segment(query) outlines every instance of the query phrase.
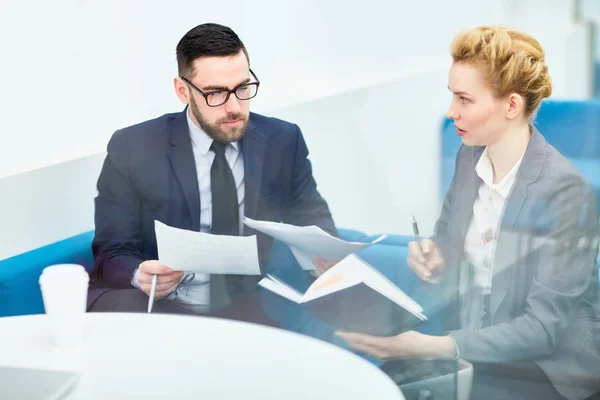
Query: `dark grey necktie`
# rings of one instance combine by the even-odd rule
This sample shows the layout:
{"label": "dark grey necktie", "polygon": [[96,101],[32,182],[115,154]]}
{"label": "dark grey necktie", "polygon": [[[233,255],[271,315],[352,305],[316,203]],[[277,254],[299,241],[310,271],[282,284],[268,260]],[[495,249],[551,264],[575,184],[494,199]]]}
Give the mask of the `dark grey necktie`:
{"label": "dark grey necktie", "polygon": [[[236,185],[234,179],[231,169],[225,157],[225,149],[227,145],[216,141],[212,142],[211,149],[215,154],[215,158],[212,164],[211,173],[212,215],[211,233],[219,235],[239,235],[239,208]],[[228,306],[231,301],[226,282],[229,278],[223,275],[212,274],[210,278],[210,307],[212,311]]]}

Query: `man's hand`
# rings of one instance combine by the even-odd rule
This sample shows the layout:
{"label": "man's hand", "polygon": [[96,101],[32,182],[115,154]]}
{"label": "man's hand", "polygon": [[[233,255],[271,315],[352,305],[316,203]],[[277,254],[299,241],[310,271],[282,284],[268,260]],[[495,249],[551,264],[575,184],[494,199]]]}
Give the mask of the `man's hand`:
{"label": "man's hand", "polygon": [[412,241],[408,243],[409,254],[407,258],[407,263],[420,279],[426,281],[432,281],[441,274],[445,266],[445,262],[440,251],[432,240],[428,239],[425,239],[420,242]]}
{"label": "man's hand", "polygon": [[313,262],[315,266],[315,273],[317,277],[321,275],[336,264],[338,263],[338,261],[328,260],[326,260],[320,257],[315,256],[314,258],[313,256]]}
{"label": "man's hand", "polygon": [[159,299],[167,296],[177,288],[184,274],[182,271],[174,271],[170,268],[161,264],[156,260],[149,260],[139,264],[138,282],[142,290],[149,295],[151,290],[152,277],[155,273],[157,276],[157,282],[155,295],[155,299]]}

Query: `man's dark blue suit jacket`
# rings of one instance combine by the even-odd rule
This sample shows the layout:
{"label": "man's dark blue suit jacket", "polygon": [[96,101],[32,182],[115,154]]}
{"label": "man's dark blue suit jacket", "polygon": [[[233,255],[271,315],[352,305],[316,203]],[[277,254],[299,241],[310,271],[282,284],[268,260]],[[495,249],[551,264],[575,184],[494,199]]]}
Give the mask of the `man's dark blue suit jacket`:
{"label": "man's dark blue suit jacket", "polygon": [[[98,195],[95,201],[95,235],[92,246],[96,266],[91,272],[90,302],[103,291],[96,288],[131,288],[132,275],[142,261],[158,258],[154,226],[155,219],[174,227],[198,231],[200,227],[200,197],[195,163],[186,115],[187,109],[179,113],[169,114],[115,132],[108,145],[108,152],[98,182]],[[317,190],[305,142],[298,126],[281,120],[251,113],[247,130],[240,142],[243,153],[245,174],[245,216],[260,220],[280,221],[300,226],[316,225],[333,234],[337,235],[328,206]],[[244,226],[244,235],[257,234],[259,261],[264,272],[272,241],[269,237]]]}

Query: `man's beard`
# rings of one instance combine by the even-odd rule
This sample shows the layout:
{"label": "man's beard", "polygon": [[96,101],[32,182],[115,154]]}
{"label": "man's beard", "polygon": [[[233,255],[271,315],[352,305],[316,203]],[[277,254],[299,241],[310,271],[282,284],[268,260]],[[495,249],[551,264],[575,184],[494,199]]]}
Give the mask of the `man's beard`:
{"label": "man's beard", "polygon": [[[247,130],[248,122],[248,116],[244,116],[242,113],[229,114],[225,117],[218,120],[213,124],[210,123],[203,118],[194,100],[191,98],[190,106],[192,114],[204,132],[213,139],[223,143],[235,142],[241,139]],[[225,122],[237,120],[242,120],[241,125],[234,127],[228,128],[222,125]]]}

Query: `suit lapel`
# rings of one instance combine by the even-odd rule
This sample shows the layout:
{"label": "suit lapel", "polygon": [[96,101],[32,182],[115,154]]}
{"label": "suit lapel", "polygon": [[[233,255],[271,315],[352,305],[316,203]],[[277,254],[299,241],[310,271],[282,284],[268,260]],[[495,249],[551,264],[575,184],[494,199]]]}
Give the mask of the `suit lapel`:
{"label": "suit lapel", "polygon": [[254,218],[257,212],[258,202],[260,194],[263,171],[263,167],[265,152],[265,135],[257,129],[252,121],[251,116],[248,128],[244,136],[240,141],[243,150],[244,166],[245,197],[244,204],[244,215],[250,218]]}
{"label": "suit lapel", "polygon": [[515,231],[516,224],[524,204],[527,191],[527,183],[517,178],[509,196],[506,201],[501,219],[501,224],[499,229],[493,267],[493,274],[492,289],[490,301],[490,310],[492,317],[497,312],[498,308],[508,293],[515,275],[515,263],[518,258],[522,243],[521,236]]}
{"label": "suit lapel", "polygon": [[523,239],[527,239],[532,233],[534,215],[526,215],[523,211],[532,200],[527,198],[529,185],[539,179],[546,153],[545,141],[537,129],[533,128],[532,135],[520,166],[512,189],[506,201],[502,215],[497,242],[493,267],[493,274],[492,291],[490,301],[490,312],[493,317],[516,280],[524,279],[519,274],[524,266],[518,265],[519,261],[525,259],[523,252],[527,250]]}
{"label": "suit lapel", "polygon": [[[463,244],[465,239],[468,227],[472,218],[473,210],[473,205],[477,197],[480,185],[482,181],[477,174],[475,168],[483,152],[483,148],[470,148],[467,160],[469,173],[467,179],[463,181],[463,185],[459,194],[460,200],[456,203],[464,205],[460,207],[461,211],[459,218],[460,224],[458,237],[463,239]],[[468,204],[470,207],[463,207]],[[459,248],[464,248],[464,245],[463,245]]]}
{"label": "suit lapel", "polygon": [[[480,157],[484,149],[479,147],[475,148],[471,147],[466,149],[466,154],[463,158],[459,167],[464,171],[467,171],[466,178],[461,180],[458,186],[458,190],[455,196],[456,198],[453,202],[455,205],[455,213],[457,224],[457,230],[453,236],[455,240],[461,241],[450,248],[464,249],[464,243],[468,227],[472,218],[473,210],[473,206],[477,196],[480,185],[482,181],[477,174],[475,168]],[[456,255],[457,266],[461,261],[463,252],[461,251]]]}
{"label": "suit lapel", "polygon": [[462,263],[464,256],[465,239],[467,230],[473,214],[473,207],[481,181],[475,171],[475,167],[484,149],[475,147],[464,147],[458,160],[458,164],[455,171],[456,187],[454,191],[451,208],[448,213],[449,225],[453,227],[449,232],[449,237],[447,247],[448,253],[445,257],[448,264],[452,266],[449,270],[448,281],[452,283],[446,287],[445,299],[450,306],[445,318],[446,330],[459,329],[457,323],[460,318],[460,309],[462,301],[460,297],[460,285],[470,285],[468,276],[464,276],[465,270]]}
{"label": "suit lapel", "polygon": [[193,155],[186,114],[187,108],[174,119],[170,133],[170,140],[169,159],[177,180],[181,188],[189,210],[193,230],[199,231],[200,227],[200,198],[195,160]]}

